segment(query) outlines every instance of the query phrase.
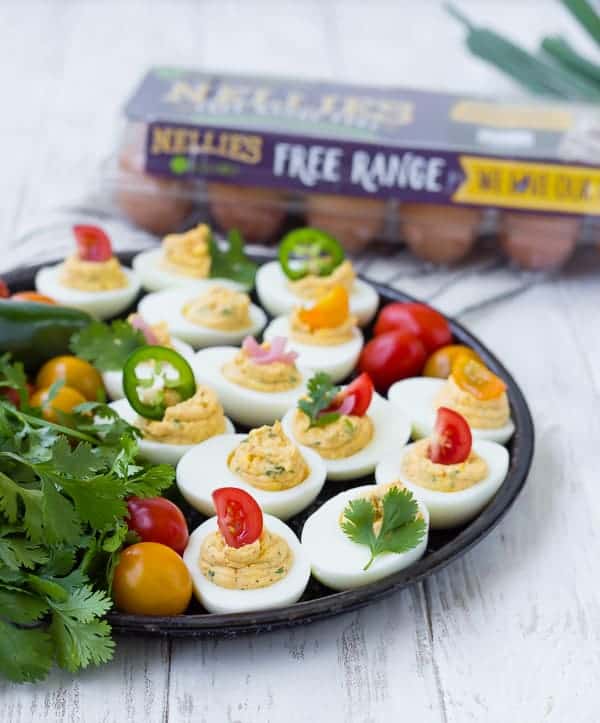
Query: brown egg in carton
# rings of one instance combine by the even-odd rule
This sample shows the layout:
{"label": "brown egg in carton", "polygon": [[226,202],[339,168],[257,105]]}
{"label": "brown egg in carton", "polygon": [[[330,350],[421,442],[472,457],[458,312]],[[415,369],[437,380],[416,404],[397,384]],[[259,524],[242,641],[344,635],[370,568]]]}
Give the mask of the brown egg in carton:
{"label": "brown egg in carton", "polygon": [[469,254],[476,240],[482,221],[483,213],[480,209],[434,204],[407,202],[401,204],[399,210],[399,223],[401,238],[416,257],[433,264],[446,265],[457,263]]}
{"label": "brown egg in carton", "polygon": [[500,217],[498,235],[500,246],[509,259],[518,267],[529,270],[551,271],[561,268],[573,253],[581,232],[582,220],[576,216],[552,216],[536,213],[523,213],[503,211]]}

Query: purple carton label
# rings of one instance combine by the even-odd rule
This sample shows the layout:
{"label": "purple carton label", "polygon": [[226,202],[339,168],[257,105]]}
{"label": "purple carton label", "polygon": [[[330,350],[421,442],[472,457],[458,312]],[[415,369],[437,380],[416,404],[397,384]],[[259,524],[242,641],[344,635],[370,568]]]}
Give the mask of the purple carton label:
{"label": "purple carton label", "polygon": [[173,69],[156,69],[150,72],[125,108],[129,119],[147,123],[146,169],[149,173],[185,179],[198,179],[292,191],[309,191],[371,197],[500,207],[561,213],[600,213],[600,135],[596,109],[559,104],[505,103],[448,94],[211,74]]}

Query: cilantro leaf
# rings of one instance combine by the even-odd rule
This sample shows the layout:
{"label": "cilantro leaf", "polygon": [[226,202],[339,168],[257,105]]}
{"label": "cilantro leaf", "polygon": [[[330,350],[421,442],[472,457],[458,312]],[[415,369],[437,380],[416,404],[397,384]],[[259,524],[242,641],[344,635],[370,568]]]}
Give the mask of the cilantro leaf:
{"label": "cilantro leaf", "polygon": [[226,249],[222,249],[211,233],[209,239],[209,248],[211,260],[210,276],[214,278],[224,278],[237,281],[250,290],[254,285],[257,268],[257,264],[250,260],[244,252],[244,240],[242,235],[236,228],[228,232],[228,244]]}
{"label": "cilantro leaf", "polygon": [[329,375],[323,372],[319,372],[312,377],[307,383],[308,396],[298,401],[298,408],[308,416],[310,423],[310,427],[317,426],[325,426],[335,421],[341,417],[338,412],[324,412],[332,403],[340,391],[340,387],[334,385]]}
{"label": "cilantro leaf", "polygon": [[146,343],[143,333],[124,320],[116,320],[109,324],[98,321],[93,322],[83,329],[72,336],[70,343],[70,349],[75,355],[88,361],[102,371],[121,370],[126,359],[134,350]]}
{"label": "cilantro leaf", "polygon": [[55,646],[57,660],[60,666],[71,672],[87,667],[90,663],[99,664],[111,660],[114,649],[114,642],[110,637],[110,627],[106,621],[100,620],[112,606],[112,602],[106,594],[100,591],[94,591],[88,584],[74,589],[65,602],[50,602],[53,611],[51,624],[49,629]]}
{"label": "cilantro leaf", "polygon": [[5,621],[0,620],[0,671],[10,680],[17,682],[36,682],[46,677],[53,663],[53,651],[51,639],[48,633],[39,628],[31,629],[18,628]]}
{"label": "cilantro leaf", "polygon": [[30,593],[16,588],[12,589],[5,587],[0,587],[0,618],[10,621],[14,623],[24,625],[33,623],[40,619],[49,609],[48,605],[46,601]]}
{"label": "cilantro leaf", "polygon": [[367,570],[378,555],[385,553],[404,553],[416,547],[423,539],[427,531],[426,523],[419,515],[417,501],[409,490],[393,486],[386,493],[381,501],[380,524],[379,530],[375,531],[379,508],[371,500],[362,498],[350,501],[343,512],[342,530],[354,542],[365,545],[370,549],[371,557],[363,569]]}
{"label": "cilantro leaf", "polygon": [[28,408],[29,396],[27,388],[27,379],[23,364],[20,362],[12,362],[10,354],[6,353],[0,356],[0,388],[11,389],[15,391],[19,400],[19,404],[21,408]]}
{"label": "cilantro leaf", "polygon": [[32,569],[48,560],[48,553],[46,549],[38,544],[33,543],[27,540],[22,534],[18,536],[0,533],[0,561],[7,567],[14,570],[22,568]]}

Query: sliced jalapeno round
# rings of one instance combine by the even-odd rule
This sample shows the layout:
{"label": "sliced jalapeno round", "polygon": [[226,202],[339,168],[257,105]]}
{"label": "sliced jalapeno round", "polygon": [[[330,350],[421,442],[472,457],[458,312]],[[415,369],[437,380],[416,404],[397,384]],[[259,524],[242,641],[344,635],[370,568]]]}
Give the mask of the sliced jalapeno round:
{"label": "sliced jalapeno round", "polygon": [[147,345],[134,350],[126,360],[123,370],[123,387],[126,398],[133,409],[142,417],[153,420],[161,420],[168,405],[169,392],[176,396],[177,403],[190,398],[197,390],[193,371],[186,359],[173,349],[154,345]]}
{"label": "sliced jalapeno round", "polygon": [[292,280],[298,280],[310,274],[318,276],[327,276],[344,260],[345,254],[341,245],[334,237],[316,228],[310,227],[305,227],[290,231],[282,240],[279,247],[279,259],[282,269],[288,278]]}

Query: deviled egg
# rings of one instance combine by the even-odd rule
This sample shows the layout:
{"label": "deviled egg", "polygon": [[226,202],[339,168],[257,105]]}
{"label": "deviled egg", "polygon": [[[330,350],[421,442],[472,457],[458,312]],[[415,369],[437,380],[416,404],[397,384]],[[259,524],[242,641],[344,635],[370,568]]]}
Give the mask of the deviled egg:
{"label": "deviled egg", "polygon": [[[164,237],[160,248],[143,251],[134,257],[132,264],[144,288],[149,291],[158,291],[173,287],[189,285],[192,281],[208,279],[211,275],[211,228],[203,223],[184,233],[172,233]],[[243,284],[229,280],[231,287],[242,291],[246,288]]]}
{"label": "deviled egg", "polygon": [[437,409],[442,406],[455,410],[465,418],[470,426],[474,438],[494,441],[504,445],[514,433],[514,424],[510,415],[510,409],[505,383],[478,361],[463,354],[457,359],[447,380],[427,377],[414,377],[397,382],[390,387],[388,394],[389,401],[403,411],[411,420],[413,437],[417,438],[429,436],[434,426]]}
{"label": "deviled egg", "polygon": [[375,315],[378,304],[378,294],[371,285],[356,278],[351,261],[345,257],[343,249],[334,238],[317,229],[305,228],[290,232],[282,241],[279,248],[279,260],[265,264],[258,270],[256,278],[256,290],[262,305],[274,316],[289,314],[298,304],[315,301],[339,285],[344,287],[349,295],[350,310],[361,327],[368,324]]}
{"label": "deviled egg", "polygon": [[[425,552],[428,540],[429,514],[426,507],[417,497],[398,482],[385,485],[365,485],[342,492],[328,500],[306,520],[301,534],[302,546],[309,559],[314,577],[327,586],[335,590],[345,590],[360,587],[387,577],[415,563]],[[361,540],[373,539],[374,548],[364,544]],[[386,538],[380,539],[380,531],[385,524]]]}
{"label": "deviled egg", "polygon": [[381,460],[375,471],[376,483],[383,484],[399,479],[405,487],[418,495],[429,511],[431,529],[448,528],[463,524],[475,517],[490,501],[504,481],[508,470],[509,456],[506,448],[495,442],[484,440],[473,440],[467,421],[456,412],[445,408],[439,408],[433,436],[411,444]]}
{"label": "deviled egg", "polygon": [[223,487],[212,493],[218,516],[210,518],[192,532],[183,559],[191,575],[194,593],[205,609],[214,613],[231,613],[272,609],[295,603],[303,594],[310,577],[310,567],[307,557],[294,532],[283,522],[276,517],[263,513],[254,498],[240,488]]}
{"label": "deviled egg", "polygon": [[285,435],[280,422],[276,421],[272,426],[263,426],[253,430],[248,434],[224,434],[207,440],[186,453],[177,464],[177,485],[189,504],[208,516],[215,512],[212,496],[213,491],[224,482],[244,490],[251,494],[265,512],[285,520],[300,512],[314,501],[322,489],[326,476],[325,466],[319,455],[310,449],[296,445]]}
{"label": "deviled egg", "polygon": [[407,418],[386,400],[374,392],[372,383],[367,374],[363,374],[346,387],[338,388],[325,373],[318,373],[308,382],[308,395],[299,401],[297,407],[289,410],[281,421],[286,434],[297,443],[315,451],[324,461],[328,479],[342,480],[359,478],[372,472],[380,459],[406,443],[410,435],[410,424]]}
{"label": "deviled egg", "polygon": [[357,363],[363,344],[363,335],[356,325],[356,318],[350,313],[347,290],[342,286],[336,286],[310,308],[296,307],[289,317],[278,317],[271,322],[264,333],[264,339],[269,342],[275,337],[282,336],[288,338],[290,349],[298,353],[298,361],[301,366],[327,373],[335,382],[348,376]]}
{"label": "deviled egg", "polygon": [[[190,364],[194,357],[194,351],[190,345],[180,340],[171,337],[165,322],[152,325],[147,324],[138,313],[129,315],[128,320],[132,327],[137,329],[143,334],[146,344],[163,346],[172,348],[184,357]],[[123,386],[123,374],[122,369],[110,369],[102,371],[101,375],[108,397],[113,400],[123,399],[124,395]]]}
{"label": "deviled egg", "polygon": [[114,255],[109,237],[97,226],[77,225],[72,228],[76,242],[76,251],[63,262],[55,265],[41,268],[36,274],[35,285],[39,292],[52,298],[60,305],[80,309],[99,319],[104,319],[119,314],[132,304],[140,289],[140,284],[135,273],[122,265]]}
{"label": "deviled egg", "polygon": [[296,367],[297,353],[284,350],[287,340],[282,337],[274,337],[271,341],[260,344],[252,337],[245,337],[241,347],[214,347],[198,351],[192,364],[198,380],[211,386],[216,390],[227,415],[240,424],[250,427],[270,424],[279,419],[306,393],[306,384],[311,375],[310,371]]}
{"label": "deviled egg", "polygon": [[251,303],[248,295],[237,290],[234,283],[226,280],[204,280],[191,285],[165,290],[149,294],[141,300],[138,310],[150,325],[165,320],[170,333],[197,348],[210,346],[240,343],[245,336],[259,334],[266,322],[266,315],[261,308]]}
{"label": "deviled egg", "polygon": [[110,403],[111,407],[127,422],[140,430],[139,455],[150,462],[176,464],[183,455],[194,446],[215,435],[228,434],[235,431],[232,423],[224,414],[215,392],[208,387],[196,384],[192,368],[186,360],[173,349],[152,345],[137,348],[128,358],[123,369],[123,385],[126,398]]}

